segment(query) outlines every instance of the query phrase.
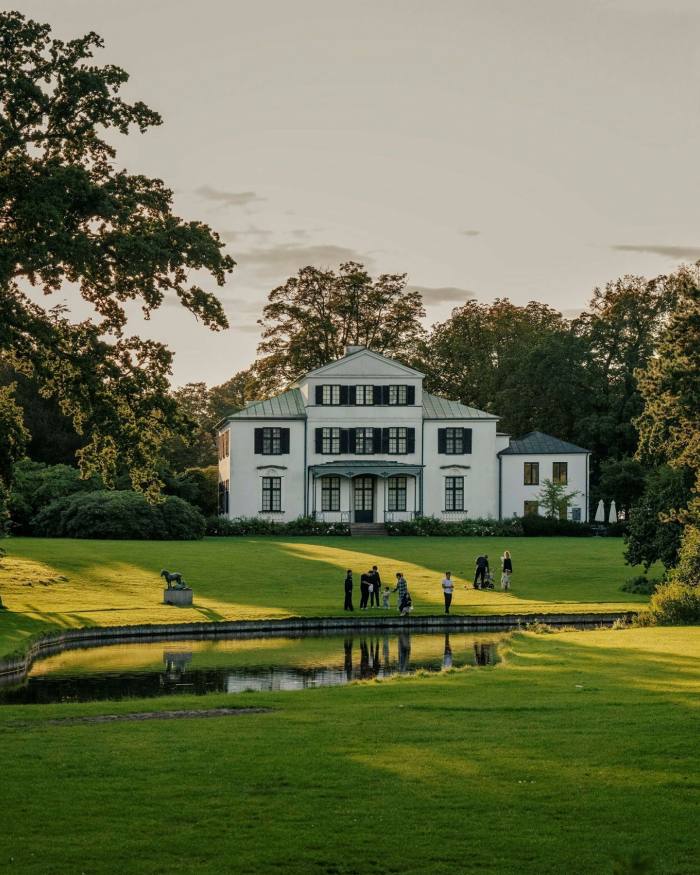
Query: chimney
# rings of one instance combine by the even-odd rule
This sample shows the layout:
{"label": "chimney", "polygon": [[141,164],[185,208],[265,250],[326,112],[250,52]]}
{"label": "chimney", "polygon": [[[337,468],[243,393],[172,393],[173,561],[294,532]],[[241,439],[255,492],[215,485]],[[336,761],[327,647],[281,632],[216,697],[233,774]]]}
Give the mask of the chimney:
{"label": "chimney", "polygon": [[345,350],[345,357],[359,352],[366,349],[366,347],[362,345],[346,345]]}

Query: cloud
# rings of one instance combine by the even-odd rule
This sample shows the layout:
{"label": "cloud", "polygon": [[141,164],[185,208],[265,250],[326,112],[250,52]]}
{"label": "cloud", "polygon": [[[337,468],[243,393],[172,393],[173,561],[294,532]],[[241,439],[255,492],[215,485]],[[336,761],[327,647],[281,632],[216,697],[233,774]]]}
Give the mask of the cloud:
{"label": "cloud", "polygon": [[469,229],[470,230],[465,230],[461,232],[461,234],[468,237],[472,237],[479,236],[481,232],[479,230]]}
{"label": "cloud", "polygon": [[684,246],[652,245],[633,245],[617,244],[610,247],[614,251],[645,253],[654,254],[678,260],[684,260],[695,261],[700,259],[700,247]]}
{"label": "cloud", "polygon": [[230,192],[214,188],[205,184],[196,189],[195,193],[208,200],[221,203],[226,206],[246,206],[251,203],[265,200],[265,198],[261,197],[255,192],[251,191],[235,192]]}
{"label": "cloud", "polygon": [[349,261],[357,261],[369,267],[372,260],[366,255],[349,248],[332,244],[298,245],[290,242],[269,247],[259,247],[243,252],[236,252],[236,260],[240,269],[253,269],[259,277],[277,279],[295,274],[300,268],[310,265],[320,268],[336,268],[339,264]]}
{"label": "cloud", "polygon": [[225,230],[220,233],[220,237],[227,242],[234,242],[244,237],[257,237],[261,239],[267,239],[272,235],[272,231],[267,229],[259,228],[254,226],[250,226],[246,229],[232,230]]}
{"label": "cloud", "polygon": [[424,303],[429,306],[452,302],[464,303],[468,300],[475,298],[475,293],[467,289],[456,287],[432,287],[411,285],[410,288],[419,291],[423,298]]}
{"label": "cloud", "polygon": [[243,324],[233,324],[232,327],[235,330],[245,333],[252,333],[259,334],[262,328],[256,323],[245,323]]}

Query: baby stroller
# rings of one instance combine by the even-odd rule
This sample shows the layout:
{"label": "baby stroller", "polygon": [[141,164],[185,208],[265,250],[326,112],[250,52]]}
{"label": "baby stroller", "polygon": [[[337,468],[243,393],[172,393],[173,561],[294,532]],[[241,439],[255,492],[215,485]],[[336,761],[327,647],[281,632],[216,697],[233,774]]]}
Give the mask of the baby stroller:
{"label": "baby stroller", "polygon": [[410,594],[406,592],[406,594],[399,605],[399,611],[401,615],[408,615],[412,609],[412,600]]}
{"label": "baby stroller", "polygon": [[485,573],[484,580],[481,587],[483,589],[489,589],[493,590],[495,587],[494,580],[493,576],[488,569]]}

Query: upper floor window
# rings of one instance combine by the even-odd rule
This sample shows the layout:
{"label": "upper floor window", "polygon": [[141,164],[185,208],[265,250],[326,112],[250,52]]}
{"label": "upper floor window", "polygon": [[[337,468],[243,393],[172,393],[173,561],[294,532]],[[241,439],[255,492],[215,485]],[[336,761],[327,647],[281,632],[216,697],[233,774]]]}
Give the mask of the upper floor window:
{"label": "upper floor window", "polygon": [[217,439],[218,455],[219,460],[221,460],[228,457],[230,452],[230,434],[229,430],[227,430],[219,434]]}
{"label": "upper floor window", "polygon": [[561,485],[568,485],[568,462],[553,462],[553,472],[552,477],[553,483]]}
{"label": "upper floor window", "polygon": [[388,452],[391,454],[405,454],[408,452],[407,443],[407,435],[408,429],[404,427],[390,427],[388,430]]}
{"label": "upper floor window", "polygon": [[336,428],[328,427],[321,429],[321,452],[325,454],[339,454],[341,451],[341,428]]}
{"label": "upper floor window", "polygon": [[320,388],[322,389],[321,398],[321,403],[324,405],[339,405],[341,402],[340,394],[341,395],[340,389],[341,389],[340,385],[324,385]]}
{"label": "upper floor window", "polygon": [[374,385],[357,385],[355,388],[355,404],[360,406],[373,405],[374,403]]}
{"label": "upper floor window", "polygon": [[472,451],[472,429],[460,427],[449,427],[438,429],[438,453],[455,455],[458,454],[470,454]]}
{"label": "upper floor window", "polygon": [[273,455],[288,454],[290,450],[290,443],[289,439],[290,429],[279,427],[263,427],[255,429],[254,440],[254,450],[256,454]]}
{"label": "upper floor window", "polygon": [[539,485],[539,462],[524,462],[524,485]]}
{"label": "upper floor window", "polygon": [[371,454],[375,452],[374,447],[374,429],[370,427],[355,428],[355,453],[360,454]]}
{"label": "upper floor window", "polygon": [[408,387],[405,385],[390,385],[388,388],[388,405],[407,405],[407,391]]}

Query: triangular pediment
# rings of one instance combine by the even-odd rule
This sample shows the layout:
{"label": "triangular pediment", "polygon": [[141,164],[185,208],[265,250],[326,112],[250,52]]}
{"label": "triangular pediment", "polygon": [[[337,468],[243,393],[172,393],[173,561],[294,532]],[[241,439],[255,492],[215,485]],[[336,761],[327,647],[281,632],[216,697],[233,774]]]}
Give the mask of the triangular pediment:
{"label": "triangular pediment", "polygon": [[298,382],[304,382],[309,379],[337,377],[380,378],[405,377],[422,378],[422,373],[395,360],[369,350],[362,350],[350,354],[312,371]]}

